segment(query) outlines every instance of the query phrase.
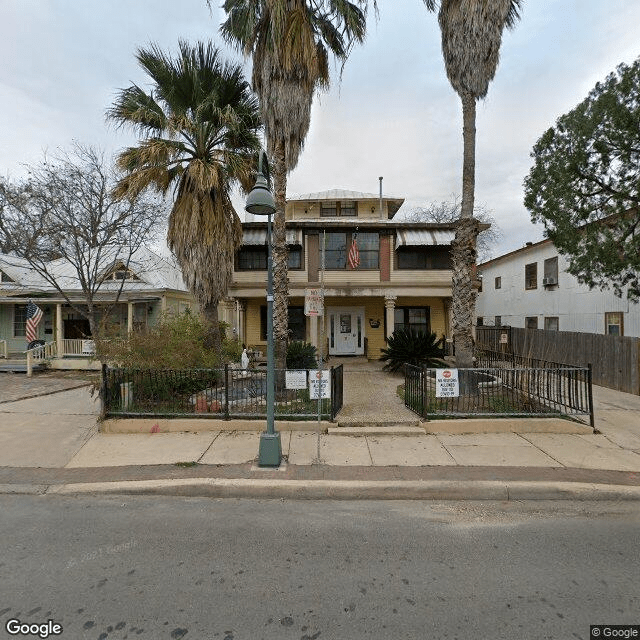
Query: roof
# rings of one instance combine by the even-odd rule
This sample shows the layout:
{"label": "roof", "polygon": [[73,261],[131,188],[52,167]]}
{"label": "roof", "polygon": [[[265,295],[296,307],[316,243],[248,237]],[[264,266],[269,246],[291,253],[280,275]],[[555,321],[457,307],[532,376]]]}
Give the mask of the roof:
{"label": "roof", "polygon": [[[142,291],[152,289],[169,289],[187,291],[180,268],[169,259],[164,258],[148,248],[140,248],[131,256],[128,267],[140,280],[124,282],[123,291]],[[8,284],[15,288],[26,288],[44,291],[54,291],[52,285],[34,271],[25,259],[0,254],[0,268],[15,281],[15,286],[11,283],[2,283],[3,288]],[[61,289],[70,291],[81,289],[74,266],[63,258],[48,263],[49,271],[54,275]],[[120,257],[118,248],[114,247],[111,251],[107,249],[101,257],[99,267],[101,271],[111,270],[121,262],[126,262],[126,253]],[[119,289],[121,281],[106,282],[101,285],[101,290]]]}
{"label": "roof", "polygon": [[[286,198],[290,202],[307,201],[360,200],[379,200],[380,195],[375,193],[371,193],[342,189],[331,189],[325,191],[303,194]],[[382,194],[382,199],[388,203],[389,217],[393,216],[398,210],[404,202],[404,198],[396,196]]]}
{"label": "roof", "polygon": [[510,258],[515,256],[546,244],[553,244],[551,240],[547,238],[535,243],[528,243],[523,247],[504,254],[480,264],[478,264],[477,268],[480,269],[484,267],[490,266],[494,264]]}

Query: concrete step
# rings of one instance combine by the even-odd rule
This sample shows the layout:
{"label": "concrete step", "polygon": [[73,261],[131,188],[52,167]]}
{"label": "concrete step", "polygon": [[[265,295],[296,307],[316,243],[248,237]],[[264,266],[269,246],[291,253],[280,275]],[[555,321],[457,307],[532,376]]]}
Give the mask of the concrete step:
{"label": "concrete step", "polygon": [[[0,361],[0,372],[15,373],[27,373],[27,366],[26,361],[17,361],[13,362],[9,361]],[[41,364],[34,364],[32,368],[35,371],[46,368],[44,364],[40,363]]]}
{"label": "concrete step", "polygon": [[421,436],[425,435],[425,429],[419,426],[404,424],[370,424],[365,426],[348,424],[340,426],[328,428],[328,434],[332,435],[353,436]]}

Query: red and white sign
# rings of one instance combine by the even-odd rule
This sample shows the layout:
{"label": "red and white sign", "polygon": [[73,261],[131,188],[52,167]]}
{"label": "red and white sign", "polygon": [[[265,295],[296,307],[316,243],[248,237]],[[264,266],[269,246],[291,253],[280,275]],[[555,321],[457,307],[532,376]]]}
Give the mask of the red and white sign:
{"label": "red and white sign", "polygon": [[459,397],[459,388],[458,369],[436,369],[436,397],[440,397],[444,398],[451,397]]}
{"label": "red and white sign", "polygon": [[322,290],[318,289],[305,289],[305,297],[304,312],[306,316],[322,316],[324,309]]}

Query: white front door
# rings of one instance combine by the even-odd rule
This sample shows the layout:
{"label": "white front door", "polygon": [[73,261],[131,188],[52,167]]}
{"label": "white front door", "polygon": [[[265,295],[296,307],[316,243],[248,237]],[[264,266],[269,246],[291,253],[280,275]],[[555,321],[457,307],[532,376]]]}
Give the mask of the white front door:
{"label": "white front door", "polygon": [[356,309],[334,309],[329,311],[329,355],[360,355],[364,354],[364,310]]}

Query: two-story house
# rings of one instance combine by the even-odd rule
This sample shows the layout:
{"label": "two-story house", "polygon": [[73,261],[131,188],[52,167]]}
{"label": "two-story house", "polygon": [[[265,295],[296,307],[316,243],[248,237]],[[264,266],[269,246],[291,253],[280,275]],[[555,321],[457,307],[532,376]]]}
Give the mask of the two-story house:
{"label": "two-story house", "polygon": [[[322,192],[305,194],[288,200],[286,208],[287,241],[289,252],[289,326],[291,339],[326,345],[329,355],[366,355],[370,358],[379,358],[386,339],[396,328],[406,326],[448,336],[451,292],[450,245],[454,237],[454,225],[410,222],[393,219],[403,202],[402,198],[335,189]],[[225,320],[248,346],[266,349],[266,327],[267,231],[265,221],[250,221],[243,224],[243,245],[237,253],[229,298],[222,306],[220,317]],[[324,289],[324,315],[320,318],[304,316],[304,300],[307,289]],[[359,266],[352,268],[347,257],[355,239],[359,254]]]}
{"label": "two-story house", "polygon": [[618,297],[610,290],[591,289],[579,283],[577,278],[567,272],[568,263],[549,239],[532,243],[479,265],[478,272],[482,278],[482,289],[478,296],[476,310],[479,324],[498,325],[528,328],[640,337],[640,305]]}

